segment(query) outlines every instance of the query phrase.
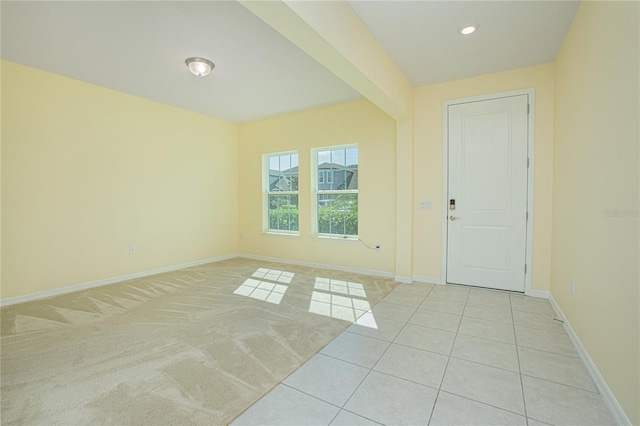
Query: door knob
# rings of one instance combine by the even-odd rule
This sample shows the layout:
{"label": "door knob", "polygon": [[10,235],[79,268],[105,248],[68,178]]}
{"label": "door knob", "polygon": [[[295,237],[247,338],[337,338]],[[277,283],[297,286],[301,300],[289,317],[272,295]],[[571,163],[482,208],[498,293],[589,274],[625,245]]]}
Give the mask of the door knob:
{"label": "door knob", "polygon": [[450,220],[455,221],[456,219],[460,219],[460,217],[455,217],[457,216],[450,215],[449,218]]}

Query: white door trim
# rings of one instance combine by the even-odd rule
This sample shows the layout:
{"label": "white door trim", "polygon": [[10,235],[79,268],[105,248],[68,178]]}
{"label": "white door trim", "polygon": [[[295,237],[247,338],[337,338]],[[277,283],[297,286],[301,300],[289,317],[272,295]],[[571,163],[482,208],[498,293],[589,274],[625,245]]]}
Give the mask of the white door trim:
{"label": "white door trim", "polygon": [[528,150],[529,166],[527,172],[527,202],[528,220],[526,224],[526,258],[527,271],[525,275],[525,295],[531,295],[532,258],[533,242],[533,188],[534,166],[534,154],[535,92],[532,88],[457,99],[443,101],[443,147],[442,204],[441,220],[442,226],[442,236],[441,271],[440,280],[442,284],[446,284],[448,241],[448,136],[448,107],[452,105],[496,99],[521,95],[527,95],[529,104],[528,125]]}

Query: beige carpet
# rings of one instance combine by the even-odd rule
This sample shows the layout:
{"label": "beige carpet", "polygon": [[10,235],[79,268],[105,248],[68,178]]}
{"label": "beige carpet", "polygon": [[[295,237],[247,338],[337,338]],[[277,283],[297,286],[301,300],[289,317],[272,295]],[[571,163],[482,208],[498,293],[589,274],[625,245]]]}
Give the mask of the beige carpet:
{"label": "beige carpet", "polygon": [[3,425],[53,425],[143,424],[150,425],[227,424],[344,330],[369,305],[373,305],[397,285],[391,280],[333,271],[242,259],[235,259],[120,283],[54,298],[1,308],[1,401]]}

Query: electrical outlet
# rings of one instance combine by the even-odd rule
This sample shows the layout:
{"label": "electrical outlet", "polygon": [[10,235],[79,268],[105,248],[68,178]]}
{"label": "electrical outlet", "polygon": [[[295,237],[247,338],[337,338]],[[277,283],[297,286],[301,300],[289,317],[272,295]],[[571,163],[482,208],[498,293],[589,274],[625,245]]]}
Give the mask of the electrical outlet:
{"label": "electrical outlet", "polygon": [[433,205],[432,201],[428,200],[426,201],[420,201],[419,206],[420,210],[432,210],[433,206]]}
{"label": "electrical outlet", "polygon": [[132,255],[136,253],[136,249],[135,245],[130,245],[129,248],[129,254]]}
{"label": "electrical outlet", "polygon": [[575,278],[573,277],[571,277],[571,294],[575,294]]}

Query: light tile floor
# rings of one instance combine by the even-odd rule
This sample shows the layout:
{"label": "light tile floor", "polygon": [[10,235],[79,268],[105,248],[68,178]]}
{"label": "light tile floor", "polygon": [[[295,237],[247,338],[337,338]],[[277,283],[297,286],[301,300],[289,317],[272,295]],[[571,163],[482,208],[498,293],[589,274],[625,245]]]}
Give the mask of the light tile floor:
{"label": "light tile floor", "polygon": [[439,286],[411,284],[399,286],[296,371],[234,421],[234,425],[373,425],[377,424],[440,425],[450,424],[461,425],[609,425],[615,422],[560,322],[554,319],[554,312],[548,300],[507,293],[460,286]]}

